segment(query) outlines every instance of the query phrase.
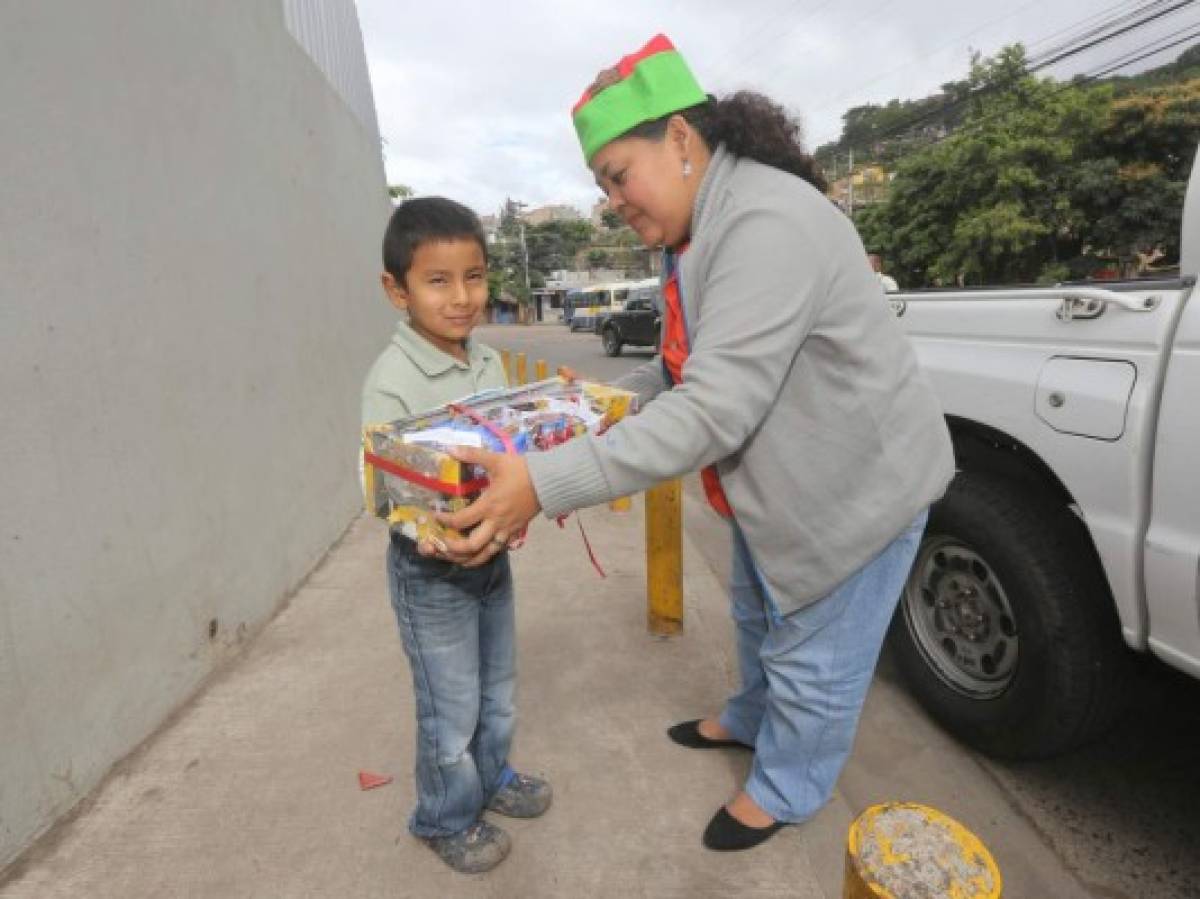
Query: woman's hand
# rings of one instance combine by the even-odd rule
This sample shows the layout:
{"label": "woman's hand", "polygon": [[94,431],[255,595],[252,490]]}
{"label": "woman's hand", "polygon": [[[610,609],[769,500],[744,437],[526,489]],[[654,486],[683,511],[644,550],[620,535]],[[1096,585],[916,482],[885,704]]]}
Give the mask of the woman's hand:
{"label": "woman's hand", "polygon": [[[585,380],[571,367],[564,365],[560,365],[555,373],[569,383],[573,383],[580,380]],[[615,423],[617,419],[613,418],[611,413],[606,413],[602,421],[591,431],[595,436],[599,436],[603,434]]]}
{"label": "woman's hand", "polygon": [[541,507],[529,476],[525,460],[519,455],[495,453],[473,448],[459,447],[450,453],[461,462],[482,466],[487,473],[489,485],[475,501],[466,508],[452,513],[437,513],[436,518],[447,527],[469,534],[463,538],[444,537],[444,548],[422,546],[420,551],[426,555],[435,555],[466,567],[478,567],[506,548],[539,512]]}

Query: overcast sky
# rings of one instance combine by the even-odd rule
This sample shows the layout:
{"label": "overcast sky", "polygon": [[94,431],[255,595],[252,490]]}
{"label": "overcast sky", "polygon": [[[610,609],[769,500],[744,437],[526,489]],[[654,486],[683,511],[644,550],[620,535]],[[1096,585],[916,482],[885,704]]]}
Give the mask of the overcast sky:
{"label": "overcast sky", "polygon": [[[568,112],[595,74],[661,31],[674,41],[707,91],[719,95],[741,88],[757,88],[800,116],[810,149],[839,136],[844,110],[865,103],[926,96],[946,81],[964,77],[972,48],[988,54],[1011,42],[1022,41],[1033,55],[1062,42],[1080,26],[1141,5],[1147,0],[650,0],[612,0],[589,3],[518,0],[484,2],[357,0],[382,135],[389,182],[409,184],[419,194],[445,194],[466,203],[482,214],[495,212],[507,196],[534,205],[565,202],[587,212],[599,196],[576,143]],[[1063,63],[1046,73],[1061,78],[1098,69],[1102,64],[1200,23],[1200,10],[1193,6]],[[1171,60],[1187,46],[1179,46],[1128,71]]]}

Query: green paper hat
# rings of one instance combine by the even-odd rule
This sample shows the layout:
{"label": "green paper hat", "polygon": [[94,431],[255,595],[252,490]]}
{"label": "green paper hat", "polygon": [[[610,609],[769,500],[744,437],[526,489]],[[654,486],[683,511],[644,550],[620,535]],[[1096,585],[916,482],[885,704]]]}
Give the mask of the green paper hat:
{"label": "green paper hat", "polygon": [[684,60],[667,37],[659,34],[636,53],[623,57],[615,68],[614,76],[619,79],[609,85],[587,90],[572,109],[573,122],[587,163],[601,147],[638,125],[705,102],[707,97]]}

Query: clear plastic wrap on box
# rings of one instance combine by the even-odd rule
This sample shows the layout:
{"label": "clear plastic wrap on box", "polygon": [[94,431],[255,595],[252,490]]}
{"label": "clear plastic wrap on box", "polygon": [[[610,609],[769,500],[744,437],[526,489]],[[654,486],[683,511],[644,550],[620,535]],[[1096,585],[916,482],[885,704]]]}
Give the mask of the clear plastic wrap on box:
{"label": "clear plastic wrap on box", "polygon": [[635,408],[636,398],[632,393],[603,384],[554,378],[520,387],[477,394],[434,411],[364,428],[364,490],[368,510],[415,540],[428,540],[437,544],[448,533],[430,512],[465,508],[487,485],[484,469],[457,461],[447,451],[456,446],[479,447],[496,452],[537,453],[628,415]]}

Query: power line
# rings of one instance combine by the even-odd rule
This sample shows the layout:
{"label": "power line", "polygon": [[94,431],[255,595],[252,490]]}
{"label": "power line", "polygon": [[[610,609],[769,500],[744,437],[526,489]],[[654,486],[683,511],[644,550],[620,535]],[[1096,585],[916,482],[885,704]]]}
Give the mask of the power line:
{"label": "power line", "polygon": [[[1117,30],[1069,49],[1057,49],[1054,54],[1033,66],[1028,66],[1023,70],[1022,75],[1031,74],[1112,40],[1163,17],[1195,4],[1196,0],[1176,0],[1173,6],[1150,14],[1140,20],[1125,25]],[[968,103],[1007,87],[1008,83],[998,82],[977,89],[941,105],[935,109],[920,113],[909,120],[875,135],[877,141],[902,134],[929,121],[942,118],[958,110]],[[1161,4],[1155,2],[1142,8],[1147,9]]]}
{"label": "power line", "polygon": [[[1200,39],[1200,21],[1187,26],[1193,29],[1190,33],[1177,38],[1175,34],[1159,37],[1135,49],[1101,64],[1100,68],[1085,75],[1079,76],[1053,90],[1049,96],[1054,97],[1068,91],[1077,89],[1119,70],[1188,42]],[[927,146],[934,146],[970,130],[1011,114],[1012,110],[1000,110],[972,122],[950,134],[930,142]]]}
{"label": "power line", "polygon": [[[808,14],[794,21],[791,26],[782,31],[776,33],[765,42],[763,46],[775,43],[793,33],[799,25],[809,20],[835,3],[837,0],[826,0],[828,1],[810,10]],[[873,15],[881,9],[896,1],[894,0],[884,0],[877,6],[862,14],[864,17]],[[747,55],[738,60],[739,65],[743,65],[751,61],[752,57],[761,57],[763,47],[756,48],[752,55]],[[715,80],[719,80],[727,73],[723,71],[717,74]]]}
{"label": "power line", "polygon": [[1053,54],[1057,50],[1034,50],[1050,43],[1061,35],[1071,35],[1060,44],[1068,46],[1095,35],[1143,13],[1157,6],[1161,6],[1170,0],[1153,0],[1147,3],[1142,0],[1116,4],[1049,34],[1026,47],[1031,59],[1041,59]]}
{"label": "power line", "polygon": [[[1108,67],[1091,75],[1081,81],[1069,83],[1066,88],[1079,86],[1079,84],[1089,82],[1105,76],[1126,67],[1190,41],[1200,38],[1200,23],[1198,23],[1194,31],[1169,43],[1127,59],[1120,58],[1114,63],[1106,64]],[[1163,40],[1172,35],[1158,39]]]}
{"label": "power line", "polygon": [[[1060,35],[1083,30],[1083,26],[1087,26],[1099,19],[1108,18],[1104,24],[1109,25],[1124,17],[1124,13],[1114,17],[1115,12],[1123,8],[1134,13],[1169,1],[1167,0],[1156,0],[1141,7],[1135,6],[1140,0],[1124,0],[1118,3],[1041,37],[1027,45],[1027,49],[1044,45]],[[1044,0],[1030,0],[1019,8],[982,24],[938,47],[924,58],[927,59],[971,36]],[[883,73],[875,78],[856,87],[834,99],[816,107],[815,111],[822,111],[851,96],[862,88],[876,83],[889,75],[909,67],[913,63],[907,62]]]}
{"label": "power line", "polygon": [[769,30],[766,26],[771,25],[780,20],[784,13],[785,7],[795,7],[803,0],[787,0],[784,4],[777,8],[776,13],[759,21],[758,25],[752,29],[749,38],[738,42],[738,46],[731,49],[717,59],[709,69],[710,73],[716,72],[714,79],[721,77],[728,63],[734,60],[741,52],[754,43],[760,35],[764,34]]}
{"label": "power line", "polygon": [[1046,35],[1027,45],[1027,49],[1031,51],[1035,48],[1048,43],[1058,36],[1087,27],[1094,22],[1111,16],[1123,6],[1133,10],[1141,0],[1123,0],[1114,5],[1098,11]]}
{"label": "power line", "polygon": [[[763,22],[763,27],[756,29],[752,39],[742,43],[739,48],[724,56],[718,65],[711,69],[713,83],[718,82],[744,65],[748,59],[759,54],[761,47],[757,46],[758,39],[774,31],[773,26],[784,18],[782,7],[780,13]],[[826,2],[805,9],[795,23],[802,22],[831,5],[836,0],[826,0]],[[798,0],[790,5],[794,7],[798,4]]]}
{"label": "power line", "polygon": [[[1044,0],[1029,0],[1020,7],[988,21],[966,32],[939,46],[922,58],[926,60],[957,44],[961,41],[999,22],[1009,18]],[[888,76],[911,66],[913,61],[908,61],[882,73],[870,80],[857,85],[845,93],[828,101],[820,106],[816,107],[814,111],[822,111],[853,95],[862,88],[870,86]]]}
{"label": "power line", "polygon": [[[810,15],[804,19],[797,20],[791,27],[782,32],[776,34],[771,42],[776,42],[786,37],[791,35],[802,22],[811,18],[832,4],[832,0],[831,1],[812,11]],[[895,0],[883,0],[879,4],[860,14],[864,18],[869,18],[875,15],[881,10],[895,2]]]}
{"label": "power line", "polygon": [[[1114,31],[1108,32],[1085,43],[1052,51],[1055,55],[1045,58],[1029,68],[1029,72],[1036,72],[1113,39],[1194,4],[1197,0],[1178,0],[1172,6],[1159,10]],[[1147,4],[1147,8],[1161,4],[1157,3]]]}

